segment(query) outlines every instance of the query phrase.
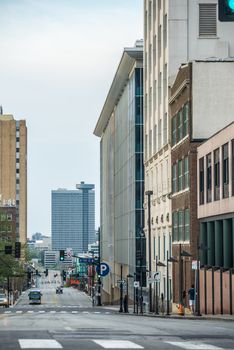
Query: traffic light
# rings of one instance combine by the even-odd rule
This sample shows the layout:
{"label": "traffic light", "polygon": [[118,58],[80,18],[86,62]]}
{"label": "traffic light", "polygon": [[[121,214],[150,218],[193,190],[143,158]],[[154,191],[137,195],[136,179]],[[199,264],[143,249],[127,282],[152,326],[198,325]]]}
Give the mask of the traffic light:
{"label": "traffic light", "polygon": [[10,254],[11,256],[12,252],[12,246],[5,246],[5,254]]}
{"label": "traffic light", "polygon": [[59,259],[60,261],[64,261],[65,259],[65,251],[64,250],[60,250]]}
{"label": "traffic light", "polygon": [[66,271],[64,270],[62,271],[63,281],[66,281]]}
{"label": "traffic light", "polygon": [[21,242],[15,242],[15,258],[20,258],[21,256]]}
{"label": "traffic light", "polygon": [[224,22],[229,22],[234,21],[234,0],[219,0],[219,21]]}

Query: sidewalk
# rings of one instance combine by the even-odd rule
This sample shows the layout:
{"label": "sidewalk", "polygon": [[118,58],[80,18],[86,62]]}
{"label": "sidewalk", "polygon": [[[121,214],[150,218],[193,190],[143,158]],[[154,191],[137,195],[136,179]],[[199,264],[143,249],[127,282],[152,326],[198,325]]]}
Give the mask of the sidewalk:
{"label": "sidewalk", "polygon": [[[170,315],[162,314],[161,313],[157,315],[154,313],[149,313],[149,312],[141,314],[140,312],[140,308],[139,307],[138,314],[133,312],[133,309],[132,304],[129,308],[129,313],[121,313],[119,314],[125,315],[138,316],[143,317],[141,316],[148,317],[152,317],[166,319],[174,319],[195,320],[211,320],[218,321],[216,320],[223,321],[233,321],[234,323],[234,315],[224,314],[226,315],[210,315],[212,314],[206,315],[204,314],[200,316],[196,316],[191,314],[187,314],[187,313],[183,316],[181,316],[175,313],[171,313]],[[119,305],[106,305],[101,307],[103,307],[103,308],[114,311],[119,312]]]}

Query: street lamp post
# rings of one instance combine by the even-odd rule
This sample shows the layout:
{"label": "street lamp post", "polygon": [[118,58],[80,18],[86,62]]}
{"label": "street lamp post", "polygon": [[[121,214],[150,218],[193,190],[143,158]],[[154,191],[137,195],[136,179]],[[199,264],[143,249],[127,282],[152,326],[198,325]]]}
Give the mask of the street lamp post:
{"label": "street lamp post", "polygon": [[120,307],[119,312],[123,312],[123,267],[121,264],[121,275],[120,280],[121,278],[120,285]]}
{"label": "street lamp post", "polygon": [[99,226],[98,233],[98,241],[99,239],[98,246],[99,253],[98,258],[98,265],[99,269],[98,278],[98,291],[97,302],[97,306],[102,306],[101,299],[101,275],[100,277],[101,271],[101,257],[100,240],[100,228]]}
{"label": "street lamp post", "polygon": [[[149,267],[149,277],[151,277],[151,196],[153,195],[153,191],[151,190],[149,190],[145,192],[145,193],[148,198],[148,249]],[[150,282],[149,287],[149,311],[152,312],[152,286]]]}
{"label": "street lamp post", "polygon": [[177,261],[174,257],[170,257],[169,259],[168,249],[167,252],[167,263],[166,268],[167,266],[167,273],[166,271],[167,277],[167,310],[166,315],[170,315],[170,309],[169,304],[170,300],[169,289],[169,267],[168,263],[170,262],[174,263],[172,262],[177,262]]}
{"label": "street lamp post", "polygon": [[126,288],[127,302],[127,303],[126,307],[127,305],[126,309],[128,313],[129,296],[129,289],[128,278],[134,278],[134,276],[130,274],[129,274],[125,277],[127,277],[126,280]]}

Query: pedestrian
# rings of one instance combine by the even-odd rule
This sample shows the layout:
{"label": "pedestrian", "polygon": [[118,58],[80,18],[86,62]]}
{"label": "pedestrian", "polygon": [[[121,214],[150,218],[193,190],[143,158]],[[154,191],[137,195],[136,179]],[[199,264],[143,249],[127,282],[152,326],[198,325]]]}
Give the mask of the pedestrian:
{"label": "pedestrian", "polygon": [[128,297],[126,294],[124,297],[124,312],[127,313],[128,313]]}
{"label": "pedestrian", "polygon": [[161,312],[163,316],[165,311],[163,310],[165,310],[164,307],[164,295],[165,294],[161,293]]}
{"label": "pedestrian", "polygon": [[192,284],[190,289],[188,290],[189,302],[189,307],[192,314],[194,314],[195,298],[195,293],[194,284]]}

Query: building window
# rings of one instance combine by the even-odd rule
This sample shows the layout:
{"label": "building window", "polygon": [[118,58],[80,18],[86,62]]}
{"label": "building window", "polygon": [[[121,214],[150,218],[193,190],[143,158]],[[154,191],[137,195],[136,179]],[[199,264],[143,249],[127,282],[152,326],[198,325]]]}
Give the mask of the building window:
{"label": "building window", "polygon": [[178,241],[178,212],[173,212],[172,215],[172,241],[174,242]]}
{"label": "building window", "polygon": [[216,149],[214,152],[214,200],[219,200],[220,198],[220,164],[219,153],[219,149]]}
{"label": "building window", "polygon": [[206,171],[207,187],[207,202],[211,202],[212,200],[212,170],[211,157],[211,153],[206,156]]}
{"label": "building window", "polygon": [[184,239],[184,213],[183,211],[179,211],[178,214],[178,239],[179,241],[183,241]]}
{"label": "building window", "polygon": [[199,203],[200,205],[204,204],[204,158],[200,158],[202,159],[199,159]]}
{"label": "building window", "polygon": [[155,261],[156,255],[156,238],[154,235],[154,241],[153,249],[154,251],[153,258]]}
{"label": "building window", "polygon": [[188,135],[188,103],[186,103],[183,108],[183,138]]}
{"label": "building window", "polygon": [[177,116],[174,116],[172,119],[172,146],[174,146],[176,144],[177,140],[177,130],[176,126]]}
{"label": "building window", "polygon": [[166,236],[164,233],[163,238],[163,259],[165,262],[166,258]]}
{"label": "building window", "polygon": [[184,212],[185,220],[184,230],[185,232],[185,241],[189,241],[190,239],[190,213],[189,209],[185,209],[185,214]]}
{"label": "building window", "polygon": [[6,221],[6,213],[0,213],[0,217],[1,221]]}
{"label": "building window", "polygon": [[158,132],[158,148],[160,149],[162,146],[162,119],[159,119]]}
{"label": "building window", "polygon": [[7,219],[8,221],[12,221],[12,214],[10,213],[7,214]]}
{"label": "building window", "polygon": [[188,188],[189,186],[189,160],[187,155],[184,159],[184,188]]}
{"label": "building window", "polygon": [[182,164],[183,166],[182,160],[179,160],[178,165],[178,191],[181,191],[183,188],[183,168]]}
{"label": "building window", "polygon": [[164,113],[163,128],[163,140],[164,146],[167,142],[167,113]]}
{"label": "building window", "polygon": [[178,141],[180,141],[183,137],[183,117],[182,110],[180,110],[177,115],[177,119],[178,131]]}
{"label": "building window", "polygon": [[228,198],[229,196],[229,164],[228,147],[228,143],[222,146],[223,162],[223,198]]}
{"label": "building window", "polygon": [[160,260],[160,248],[161,250],[160,243],[160,234],[158,237],[158,260]]}
{"label": "building window", "polygon": [[215,4],[210,4],[207,3],[203,4],[199,4],[199,37],[216,36],[217,34],[217,5]]}
{"label": "building window", "polygon": [[172,237],[170,233],[169,235],[169,257],[173,256],[172,255]]}
{"label": "building window", "polygon": [[172,193],[176,193],[177,191],[177,166],[175,163],[172,167]]}

